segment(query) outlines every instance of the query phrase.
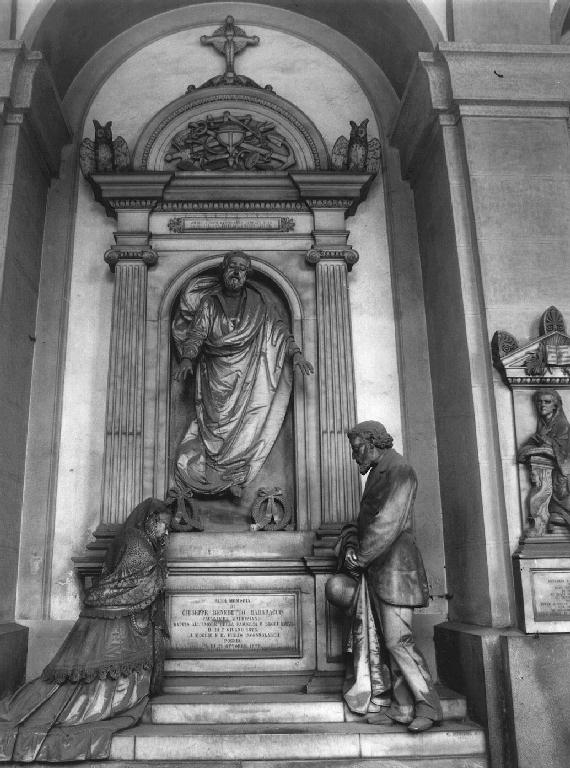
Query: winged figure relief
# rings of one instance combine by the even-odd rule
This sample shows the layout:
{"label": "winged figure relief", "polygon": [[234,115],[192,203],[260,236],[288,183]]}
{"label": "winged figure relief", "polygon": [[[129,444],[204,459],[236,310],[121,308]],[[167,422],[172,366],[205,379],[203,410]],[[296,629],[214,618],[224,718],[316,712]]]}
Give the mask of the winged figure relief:
{"label": "winged figure relief", "polygon": [[380,169],[381,146],[378,138],[368,139],[367,128],[369,120],[365,119],[358,126],[354,121],[350,121],[351,129],[349,140],[344,136],[340,136],[334,144],[332,152],[332,168],[339,171],[376,172]]}
{"label": "winged figure relief", "polygon": [[101,125],[98,121],[94,119],[95,134],[94,141],[85,137],[80,144],[80,167],[83,175],[86,179],[95,173],[106,173],[129,170],[130,166],[130,155],[127,143],[121,135],[113,139],[111,129],[112,121],[108,121],[105,125]]}

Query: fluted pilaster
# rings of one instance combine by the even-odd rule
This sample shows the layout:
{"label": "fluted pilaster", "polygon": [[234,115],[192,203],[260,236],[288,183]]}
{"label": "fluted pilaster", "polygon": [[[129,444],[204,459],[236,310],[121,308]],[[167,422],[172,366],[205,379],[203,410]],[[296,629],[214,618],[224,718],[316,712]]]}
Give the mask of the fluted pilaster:
{"label": "fluted pilaster", "polygon": [[143,426],[145,375],[144,359],[147,288],[147,265],[156,261],[156,254],[149,249],[141,253],[118,251],[112,248],[104,257],[116,274],[113,304],[109,377],[108,381],[103,492],[103,522],[113,524],[122,523],[131,511],[142,499]]}
{"label": "fluted pilaster", "polygon": [[317,305],[321,464],[322,490],[321,524],[326,527],[352,519],[357,515],[360,495],[359,482],[346,432],[356,421],[356,409],[350,313],[348,289],[348,269],[358,260],[358,255],[353,249],[345,248],[334,250],[312,249],[307,255],[307,262],[315,264]]}

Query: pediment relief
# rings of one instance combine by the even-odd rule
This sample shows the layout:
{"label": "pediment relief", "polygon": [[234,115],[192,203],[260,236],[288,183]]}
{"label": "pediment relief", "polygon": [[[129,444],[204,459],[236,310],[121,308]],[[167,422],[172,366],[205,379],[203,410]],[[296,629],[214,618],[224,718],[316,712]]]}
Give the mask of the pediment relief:
{"label": "pediment relief", "polygon": [[564,318],[557,308],[549,307],[542,316],[540,326],[541,335],[521,345],[513,335],[505,331],[495,331],[492,342],[492,348],[494,364],[500,370],[509,386],[517,386],[570,385],[570,337],[567,333]]}
{"label": "pediment relief", "polygon": [[155,115],[142,132],[133,153],[133,169],[140,171],[210,170],[220,171],[247,170],[260,171],[293,170],[325,170],[329,168],[329,155],[324,141],[318,130],[305,114],[291,103],[268,90],[234,85],[217,86],[197,89],[174,101]]}

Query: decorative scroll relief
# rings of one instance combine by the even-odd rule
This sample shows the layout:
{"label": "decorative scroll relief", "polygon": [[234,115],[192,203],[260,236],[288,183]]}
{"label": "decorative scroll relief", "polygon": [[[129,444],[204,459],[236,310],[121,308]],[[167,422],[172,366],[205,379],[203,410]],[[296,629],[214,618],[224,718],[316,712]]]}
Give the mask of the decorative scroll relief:
{"label": "decorative scroll relief", "polygon": [[174,166],[177,170],[246,171],[283,171],[296,166],[296,161],[294,151],[284,136],[277,131],[275,123],[269,120],[261,121],[256,119],[250,114],[242,115],[224,111],[222,115],[216,116],[208,115],[205,119],[189,123],[185,129],[175,134],[165,158],[165,169]]}
{"label": "decorative scroll relief", "polygon": [[293,218],[287,217],[234,217],[221,214],[217,215],[194,217],[174,217],[168,221],[168,228],[172,233],[179,234],[190,232],[215,231],[257,231],[292,232],[296,226]]}
{"label": "decorative scroll relief", "polygon": [[201,591],[169,595],[168,609],[170,636],[170,655],[182,654],[186,657],[205,658],[247,658],[259,656],[301,657],[301,642],[298,592],[205,592]]}
{"label": "decorative scroll relief", "polygon": [[521,346],[513,335],[505,331],[495,331],[492,342],[492,350],[495,367],[502,373],[508,386],[570,385],[570,336],[567,335],[565,321],[560,311],[551,305],[542,316],[540,326],[541,335]]}

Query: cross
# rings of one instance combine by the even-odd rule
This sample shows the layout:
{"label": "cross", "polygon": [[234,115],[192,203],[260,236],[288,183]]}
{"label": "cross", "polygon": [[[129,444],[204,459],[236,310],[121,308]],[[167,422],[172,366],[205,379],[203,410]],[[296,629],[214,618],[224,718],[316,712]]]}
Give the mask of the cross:
{"label": "cross", "polygon": [[216,29],[212,35],[205,35],[201,36],[200,41],[203,45],[211,45],[226,58],[226,71],[223,77],[227,83],[233,83],[235,78],[234,63],[235,56],[241,52],[248,45],[257,45],[259,42],[259,36],[248,36],[243,29],[235,25],[233,16],[228,15],[225,20],[224,25]]}

